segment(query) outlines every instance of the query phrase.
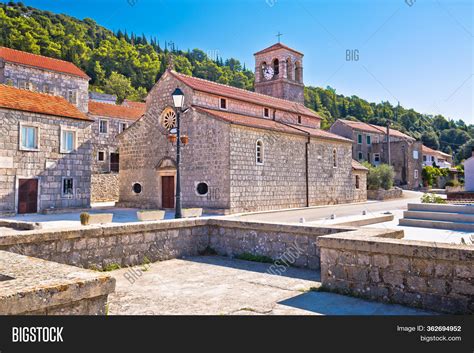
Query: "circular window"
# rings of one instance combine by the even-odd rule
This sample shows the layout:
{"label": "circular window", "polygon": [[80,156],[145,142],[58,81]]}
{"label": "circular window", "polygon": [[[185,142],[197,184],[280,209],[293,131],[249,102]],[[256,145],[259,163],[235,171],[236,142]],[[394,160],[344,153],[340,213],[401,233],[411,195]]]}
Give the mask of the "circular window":
{"label": "circular window", "polygon": [[134,183],[136,184],[133,184],[132,189],[134,193],[139,194],[142,192],[142,185],[138,183]]}
{"label": "circular window", "polygon": [[203,182],[202,182],[198,184],[196,188],[198,194],[201,195],[206,195],[208,193],[208,189],[209,189],[207,184]]}
{"label": "circular window", "polygon": [[161,122],[162,126],[168,130],[170,130],[176,127],[176,114],[173,109],[171,109],[169,108],[164,111],[161,118]]}

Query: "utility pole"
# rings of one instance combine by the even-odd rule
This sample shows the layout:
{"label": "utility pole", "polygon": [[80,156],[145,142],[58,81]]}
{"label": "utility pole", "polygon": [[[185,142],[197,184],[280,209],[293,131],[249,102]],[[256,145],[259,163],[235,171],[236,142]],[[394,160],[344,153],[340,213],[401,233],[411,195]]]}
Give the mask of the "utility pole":
{"label": "utility pole", "polygon": [[388,119],[387,124],[387,128],[386,132],[387,138],[387,163],[390,167],[391,163],[391,159],[390,142],[390,122]]}

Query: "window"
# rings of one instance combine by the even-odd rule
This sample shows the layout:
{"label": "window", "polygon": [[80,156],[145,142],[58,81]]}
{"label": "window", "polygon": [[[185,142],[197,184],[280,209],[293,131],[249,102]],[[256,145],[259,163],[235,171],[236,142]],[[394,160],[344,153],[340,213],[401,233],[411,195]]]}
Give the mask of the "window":
{"label": "window", "polygon": [[99,132],[105,134],[108,132],[108,121],[104,120],[100,120],[99,123]]}
{"label": "window", "polygon": [[226,110],[227,108],[227,100],[224,98],[220,98],[220,109],[222,109]]}
{"label": "window", "polygon": [[128,126],[128,124],[126,123],[118,123],[120,124],[119,127],[119,131],[120,133],[126,130]]}
{"label": "window", "polygon": [[434,162],[435,160],[434,156],[431,156],[431,161]]}
{"label": "window", "polygon": [[414,178],[417,179],[418,179],[418,170],[415,169],[414,172]]}
{"label": "window", "polygon": [[333,149],[333,167],[336,168],[337,166],[337,150],[335,149]]}
{"label": "window", "polygon": [[380,138],[377,134],[377,136],[375,136],[375,143],[379,143],[380,142]]}
{"label": "window", "polygon": [[208,184],[204,182],[201,182],[197,184],[196,191],[198,195],[203,196],[207,195],[208,191],[209,191]]}
{"label": "window", "polygon": [[63,178],[62,185],[62,196],[65,197],[74,195],[74,179],[72,178]]}
{"label": "window", "polygon": [[297,119],[297,123],[300,124],[302,124],[302,119],[301,115],[298,115]]}
{"label": "window", "polygon": [[362,140],[363,142],[362,137],[363,139],[362,135],[363,134],[358,134],[357,140],[358,138],[358,144],[362,144]]}
{"label": "window", "polygon": [[256,164],[261,165],[264,163],[264,151],[263,142],[260,140],[259,139],[256,143]]}
{"label": "window", "polygon": [[139,194],[142,192],[142,185],[139,183],[134,183],[132,187],[132,189],[134,193]]}
{"label": "window", "polygon": [[269,117],[270,115],[269,108],[264,108],[264,115],[263,113],[264,117]]}
{"label": "window", "polygon": [[18,88],[23,89],[28,89],[29,85],[27,81],[25,80],[20,80],[22,79],[18,80]]}
{"label": "window", "polygon": [[380,161],[380,154],[378,153],[374,153],[374,163],[379,163]]}
{"label": "window", "polygon": [[427,156],[425,155],[423,155],[423,162],[426,162],[427,160]]}
{"label": "window", "polygon": [[371,145],[371,136],[369,135],[366,136],[366,141],[367,145]]}
{"label": "window", "polygon": [[358,160],[361,161],[363,160],[363,153],[362,152],[358,152]]}
{"label": "window", "polygon": [[273,66],[274,74],[275,76],[279,75],[279,60],[277,59],[276,58],[273,62]]}
{"label": "window", "polygon": [[75,90],[68,90],[67,95],[67,100],[71,103],[76,105],[77,103],[77,91]]}
{"label": "window", "polygon": [[61,133],[61,146],[60,151],[63,153],[69,153],[73,151],[76,147],[76,134],[74,131],[68,130],[62,130]]}
{"label": "window", "polygon": [[358,189],[360,188],[360,178],[357,174],[355,177],[355,188]]}
{"label": "window", "polygon": [[97,155],[97,159],[100,163],[101,162],[105,161],[105,152],[103,151],[99,151]]}
{"label": "window", "polygon": [[43,86],[43,93],[49,94],[53,94],[54,93],[53,88],[50,84],[46,83]]}
{"label": "window", "polygon": [[20,142],[20,149],[27,150],[38,150],[39,148],[39,130],[37,127],[31,126],[21,126],[21,130],[20,135],[21,133]]}
{"label": "window", "polygon": [[413,157],[414,159],[418,159],[418,151],[414,150],[413,153]]}
{"label": "window", "polygon": [[293,78],[292,76],[293,72],[291,63],[291,59],[289,58],[287,58],[286,63],[287,78],[290,80],[294,79]]}
{"label": "window", "polygon": [[161,124],[165,129],[170,130],[176,127],[177,125],[177,117],[174,109],[170,107],[166,107],[161,114],[160,119]]}

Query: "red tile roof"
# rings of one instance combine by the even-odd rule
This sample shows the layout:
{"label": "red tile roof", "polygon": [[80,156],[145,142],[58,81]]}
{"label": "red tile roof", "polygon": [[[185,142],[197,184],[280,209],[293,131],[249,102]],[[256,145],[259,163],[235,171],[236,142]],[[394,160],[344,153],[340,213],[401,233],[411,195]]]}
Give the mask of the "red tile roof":
{"label": "red tile roof", "polygon": [[185,75],[173,71],[169,71],[175,78],[187,85],[193,89],[199,91],[213,94],[234,99],[252,103],[267,107],[271,107],[296,114],[304,115],[321,120],[321,118],[313,111],[307,108],[302,104],[250,91],[221,84],[206,80]]}
{"label": "red tile roof", "polygon": [[309,135],[318,138],[334,140],[344,142],[352,143],[352,141],[348,139],[339,136],[320,129],[316,129],[307,127],[291,125],[268,119],[244,115],[221,110],[216,110],[195,106],[192,107],[200,112],[208,114],[214,117],[233,124],[264,129],[293,134],[304,135]]}
{"label": "red tile roof", "polygon": [[4,47],[0,47],[0,58],[7,62],[39,68],[51,71],[54,71],[76,76],[89,80],[91,78],[73,63],[61,60],[25,52]]}
{"label": "red tile roof", "polygon": [[[386,135],[386,127],[367,123],[358,121],[354,121],[343,119],[339,119],[337,120],[349,126],[354,129],[372,133],[374,133]],[[411,140],[415,140],[415,139],[397,130],[390,128],[390,135],[401,138]]]}
{"label": "red tile roof", "polygon": [[277,43],[273,45],[257,52],[253,54],[256,55],[272,51],[280,49],[285,49],[291,51],[300,55],[303,56],[303,54],[281,43]]}
{"label": "red tile roof", "polygon": [[121,104],[124,106],[137,109],[142,109],[144,112],[146,108],[146,103],[142,102],[128,101],[130,100],[125,99],[123,103]]}
{"label": "red tile roof", "polygon": [[452,158],[452,156],[448,154],[441,151],[432,149],[424,145],[422,145],[422,152],[423,154],[436,155],[441,156],[447,158]]}
{"label": "red tile roof", "polygon": [[117,105],[92,101],[89,101],[89,114],[98,116],[114,118],[124,119],[136,121],[145,113],[145,106],[140,109],[132,108],[121,105]]}
{"label": "red tile roof", "polygon": [[368,171],[368,168],[367,168],[360,163],[355,160],[352,160],[352,168],[353,170]]}
{"label": "red tile roof", "polygon": [[39,93],[4,85],[0,85],[0,108],[3,108],[22,111],[69,118],[91,121],[85,114],[79,111],[77,107],[67,101],[62,97]]}

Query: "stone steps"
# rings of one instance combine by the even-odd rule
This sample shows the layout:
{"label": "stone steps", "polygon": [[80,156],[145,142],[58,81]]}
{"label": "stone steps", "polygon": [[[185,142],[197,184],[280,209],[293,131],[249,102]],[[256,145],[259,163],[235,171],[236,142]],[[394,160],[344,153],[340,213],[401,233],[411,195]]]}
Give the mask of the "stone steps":
{"label": "stone steps", "polygon": [[408,204],[408,211],[404,211],[404,218],[399,220],[399,225],[404,226],[409,226],[427,228],[462,231],[470,231],[474,232],[474,207],[470,206],[437,204]]}

